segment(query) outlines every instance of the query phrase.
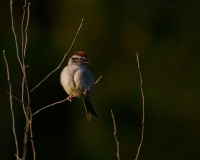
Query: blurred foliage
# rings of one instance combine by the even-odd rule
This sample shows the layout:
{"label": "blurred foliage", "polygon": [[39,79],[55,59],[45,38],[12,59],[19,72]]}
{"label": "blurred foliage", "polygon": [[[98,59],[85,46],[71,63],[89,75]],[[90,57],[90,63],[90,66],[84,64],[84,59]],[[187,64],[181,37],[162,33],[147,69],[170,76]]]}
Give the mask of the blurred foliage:
{"label": "blurred foliage", "polygon": [[[138,1],[76,0],[59,0],[55,1],[39,0],[31,1],[28,35],[28,44],[26,56],[26,62],[29,66],[27,71],[29,87],[32,88],[54,69],[58,66],[63,56],[67,52],[82,19],[84,18],[83,26],[71,52],[59,70],[49,78],[31,94],[31,106],[33,112],[44,106],[63,99],[67,96],[60,85],[59,76],[62,69],[67,63],[69,57],[77,50],[82,50],[86,52],[92,61],[89,67],[97,80],[100,75],[104,76],[95,87],[95,91],[92,98],[100,119],[93,118],[89,123],[86,119],[85,111],[81,99],[74,99],[73,103],[67,102],[49,108],[41,112],[33,118],[33,128],[37,159],[86,159],[90,160],[111,159],[116,160],[116,147],[113,135],[113,125],[110,112],[112,108],[116,119],[118,139],[120,143],[120,153],[121,159],[134,159],[140,141],[141,133],[142,105],[139,75],[137,68],[136,53],[138,51],[143,77],[146,110],[145,129],[144,141],[139,158],[141,160],[148,159],[157,160],[182,159],[180,160],[199,159],[200,131],[199,127],[200,119],[200,91],[200,76],[199,72],[200,64],[200,19],[200,1],[196,0],[186,1],[158,0]],[[9,64],[14,96],[21,98],[21,86],[22,76],[16,56],[15,42],[11,27],[9,1],[0,1],[0,19],[1,23],[0,30],[0,51],[5,50]],[[7,92],[8,88],[5,65],[2,57],[0,61],[1,110],[0,115],[0,159],[4,160],[14,159],[15,147],[12,131],[11,116]],[[20,103],[14,100],[14,108],[16,116],[16,127],[21,155],[25,120]],[[21,33],[20,29],[24,0],[13,1],[13,14],[20,52],[21,52]],[[28,159],[32,159],[31,147],[29,145]]]}

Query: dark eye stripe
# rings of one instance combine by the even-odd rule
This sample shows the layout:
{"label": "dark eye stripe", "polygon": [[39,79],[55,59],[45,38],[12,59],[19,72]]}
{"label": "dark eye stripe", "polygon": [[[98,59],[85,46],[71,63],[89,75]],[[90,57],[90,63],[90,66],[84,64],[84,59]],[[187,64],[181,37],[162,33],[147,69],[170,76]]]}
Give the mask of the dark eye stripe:
{"label": "dark eye stripe", "polygon": [[78,63],[83,62],[83,59],[81,58],[72,58],[73,62]]}

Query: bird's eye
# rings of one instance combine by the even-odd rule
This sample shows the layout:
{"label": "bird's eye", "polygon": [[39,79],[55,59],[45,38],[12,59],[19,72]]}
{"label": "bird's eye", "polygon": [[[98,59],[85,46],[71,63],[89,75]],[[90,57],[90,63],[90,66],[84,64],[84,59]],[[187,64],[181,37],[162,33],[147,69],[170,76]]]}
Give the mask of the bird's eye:
{"label": "bird's eye", "polygon": [[79,58],[72,58],[73,61],[75,61]]}
{"label": "bird's eye", "polygon": [[73,62],[79,63],[79,62],[83,61],[82,58],[72,58]]}

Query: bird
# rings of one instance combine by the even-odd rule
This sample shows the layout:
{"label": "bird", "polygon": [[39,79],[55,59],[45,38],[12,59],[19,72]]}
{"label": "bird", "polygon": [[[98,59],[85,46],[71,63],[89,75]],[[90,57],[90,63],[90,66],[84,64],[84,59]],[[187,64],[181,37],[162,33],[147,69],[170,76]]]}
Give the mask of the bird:
{"label": "bird", "polygon": [[92,117],[93,116],[97,118],[99,118],[99,117],[92,103],[91,98],[91,94],[93,93],[94,89],[94,77],[90,70],[87,68],[87,64],[91,63],[87,55],[82,51],[78,51],[70,58],[69,59],[68,64],[62,71],[60,75],[60,81],[63,88],[66,92],[68,95],[67,99],[71,102],[73,97],[81,98],[83,101],[85,107],[87,119],[89,122]]}

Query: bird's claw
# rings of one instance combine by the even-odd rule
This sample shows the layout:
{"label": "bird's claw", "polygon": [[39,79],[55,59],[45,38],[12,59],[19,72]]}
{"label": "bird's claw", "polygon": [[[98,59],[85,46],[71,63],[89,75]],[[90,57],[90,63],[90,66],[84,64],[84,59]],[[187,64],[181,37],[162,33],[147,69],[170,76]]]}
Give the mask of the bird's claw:
{"label": "bird's claw", "polygon": [[68,101],[72,102],[72,100],[73,96],[68,96],[67,99]]}
{"label": "bird's claw", "polygon": [[87,95],[87,91],[85,91],[87,90],[83,91],[83,93],[86,97]]}

